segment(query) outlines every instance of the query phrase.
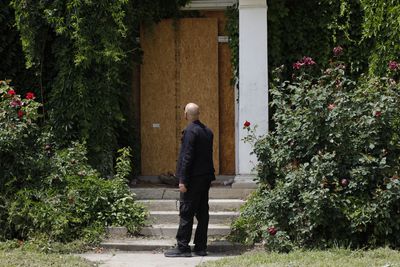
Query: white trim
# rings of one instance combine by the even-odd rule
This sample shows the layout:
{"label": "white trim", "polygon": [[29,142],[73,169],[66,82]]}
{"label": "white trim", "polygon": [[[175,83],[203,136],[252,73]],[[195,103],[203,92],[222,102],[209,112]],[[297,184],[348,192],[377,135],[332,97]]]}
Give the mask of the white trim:
{"label": "white trim", "polygon": [[265,8],[267,5],[266,0],[239,0],[239,9],[248,8]]}
{"label": "white trim", "polygon": [[236,0],[193,0],[184,7],[180,9],[184,10],[223,10],[237,2]]}

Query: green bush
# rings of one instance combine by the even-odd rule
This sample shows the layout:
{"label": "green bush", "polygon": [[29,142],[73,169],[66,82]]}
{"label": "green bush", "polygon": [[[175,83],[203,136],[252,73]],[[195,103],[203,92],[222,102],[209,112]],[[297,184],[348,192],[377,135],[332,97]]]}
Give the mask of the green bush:
{"label": "green bush", "polygon": [[[274,247],[270,238],[266,239],[265,231],[266,227],[273,227],[288,236],[293,246],[310,247],[322,247],[337,244],[356,247],[386,245],[400,247],[400,184],[399,175],[400,145],[399,141],[400,127],[400,88],[395,78],[364,78],[357,83],[347,77],[345,73],[346,66],[341,62],[336,62],[319,75],[313,75],[316,71],[314,66],[305,64],[294,65],[295,71],[293,81],[282,81],[277,77],[270,91],[272,96],[271,107],[275,109],[273,118],[274,130],[264,137],[258,138],[249,126],[249,135],[245,141],[255,142],[254,151],[259,159],[258,174],[262,185],[245,207],[239,220],[234,223],[234,231],[236,239],[249,242],[265,241],[267,247]],[[392,69],[393,77],[397,76],[398,66]]]}
{"label": "green bush", "polygon": [[34,119],[38,118],[37,109],[39,104],[35,102],[33,95],[27,95],[27,99],[23,99],[3,80],[0,85],[0,149],[0,239],[46,239],[59,242],[69,242],[80,239],[90,242],[97,241],[99,237],[104,231],[105,226],[126,226],[131,233],[136,233],[144,223],[146,216],[144,208],[136,203],[125,181],[131,170],[130,159],[130,149],[121,149],[117,160],[115,176],[111,179],[103,179],[99,173],[89,165],[85,144],[76,142],[64,149],[58,149],[49,132],[36,124]]}

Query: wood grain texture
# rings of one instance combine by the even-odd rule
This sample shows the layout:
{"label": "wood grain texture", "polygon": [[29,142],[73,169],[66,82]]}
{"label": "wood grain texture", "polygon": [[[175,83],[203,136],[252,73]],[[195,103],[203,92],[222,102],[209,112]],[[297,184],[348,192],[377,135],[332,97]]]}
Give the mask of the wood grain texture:
{"label": "wood grain texture", "polygon": [[[143,63],[141,67],[141,85],[140,98],[141,106],[140,110],[141,116],[141,165],[142,175],[157,175],[168,172],[175,172],[176,162],[176,116],[175,105],[176,101],[175,92],[176,69],[175,48],[175,32],[172,20],[164,20],[148,29],[142,28],[141,33],[141,45],[144,52],[143,59]],[[159,128],[152,127],[159,124]]]}
{"label": "wood grain texture", "polygon": [[[234,89],[230,82],[232,77],[231,62],[230,56],[231,56],[229,45],[226,43],[219,43],[218,47],[219,55],[218,53],[219,86],[219,113],[220,157],[220,174],[225,175],[235,175],[235,108]],[[218,36],[226,36],[225,27],[227,22],[227,18],[224,11],[203,11],[199,14],[208,18],[216,18],[218,21]]]}
{"label": "wood grain texture", "polygon": [[224,175],[235,175],[235,102],[234,89],[230,82],[232,75],[230,57],[231,55],[229,47],[227,43],[220,43],[219,46],[219,123],[220,145],[220,173]]}
{"label": "wood grain texture", "polygon": [[[191,101],[199,105],[201,114],[200,118],[214,133],[214,162],[216,174],[219,174],[219,97],[218,88],[219,84],[218,79],[218,44],[217,40],[218,32],[218,21],[214,18],[192,18],[188,19],[181,19],[179,22],[179,59],[178,63],[180,80],[179,85],[179,100],[178,111],[182,112],[185,105]],[[182,130],[185,126],[186,122],[182,115],[178,124]]]}
{"label": "wood grain texture", "polygon": [[219,36],[223,36],[226,35],[225,30],[225,26],[227,21],[227,17],[225,15],[225,11],[221,11],[221,10],[219,11],[202,11],[201,10],[200,15],[203,16],[207,18],[216,18],[218,21],[218,34]]}

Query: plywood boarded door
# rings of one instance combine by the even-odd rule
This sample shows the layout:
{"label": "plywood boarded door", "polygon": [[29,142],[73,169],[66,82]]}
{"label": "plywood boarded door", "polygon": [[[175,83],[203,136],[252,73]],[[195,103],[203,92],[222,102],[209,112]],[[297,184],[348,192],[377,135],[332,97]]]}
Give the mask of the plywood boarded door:
{"label": "plywood boarded door", "polygon": [[175,108],[176,98],[176,62],[175,31],[171,20],[164,20],[149,29],[142,29],[141,34],[141,45],[144,52],[141,70],[140,110],[141,114],[141,159],[142,175],[158,175],[162,173],[175,172],[176,148],[177,137],[176,134],[176,112]]}
{"label": "plywood boarded door", "polygon": [[197,103],[200,107],[201,119],[214,133],[214,164],[217,175],[219,172],[219,109],[218,86],[218,23],[216,18],[200,18],[192,19],[181,19],[179,25],[179,59],[178,63],[179,73],[179,108],[180,118],[179,125],[182,130],[185,126],[187,122],[183,119],[182,112],[183,108],[187,103],[192,102]]}
{"label": "plywood boarded door", "polygon": [[141,45],[144,52],[143,63],[141,69],[141,92],[140,101],[141,119],[142,175],[158,175],[169,172],[175,172],[176,162],[180,144],[181,132],[185,127],[187,122],[184,120],[183,109],[186,103],[192,102],[197,103],[201,109],[201,119],[214,133],[214,163],[217,175],[219,171],[219,115],[218,80],[218,24],[216,18],[190,18],[177,21],[165,20],[148,29],[141,29]]}

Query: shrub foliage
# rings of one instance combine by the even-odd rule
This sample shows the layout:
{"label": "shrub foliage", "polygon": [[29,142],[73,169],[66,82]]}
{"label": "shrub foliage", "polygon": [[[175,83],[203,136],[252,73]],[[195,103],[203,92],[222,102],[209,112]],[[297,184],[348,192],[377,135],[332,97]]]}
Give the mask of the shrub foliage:
{"label": "shrub foliage", "polygon": [[[260,241],[269,227],[274,227],[283,238],[280,238],[282,247],[291,247],[286,243],[289,239],[292,245],[311,247],[338,244],[356,246],[390,245],[396,247],[400,246],[400,182],[399,178],[400,164],[400,145],[399,141],[400,125],[400,87],[396,78],[398,65],[392,67],[392,78],[363,78],[357,83],[346,76],[344,63],[338,61],[331,64],[329,68],[319,74],[314,66],[300,65],[292,65],[296,69],[292,81],[282,81],[277,77],[270,91],[272,95],[271,107],[275,109],[273,120],[275,125],[274,130],[264,137],[257,138],[249,127],[248,141],[255,141],[255,152],[259,160],[259,178],[262,185],[244,209],[241,217],[234,225],[236,238],[250,242]],[[277,242],[264,238],[267,247],[271,248],[278,247]],[[338,56],[343,50],[336,48],[335,52]]]}
{"label": "shrub foliage", "polygon": [[38,117],[37,109],[40,105],[35,100],[34,94],[28,93],[25,98],[21,98],[5,81],[0,81],[0,239],[10,239],[17,238],[22,240],[35,238],[46,239],[53,241],[65,242],[80,239],[91,242],[97,241],[105,226],[126,226],[130,232],[134,233],[143,225],[146,215],[144,208],[136,203],[126,183],[126,176],[131,172],[130,157],[130,149],[120,149],[120,156],[117,160],[116,169],[116,175],[111,179],[103,179],[97,170],[93,169],[88,163],[85,145],[74,141],[68,148],[59,148],[53,141],[51,134],[38,126],[35,121]]}

